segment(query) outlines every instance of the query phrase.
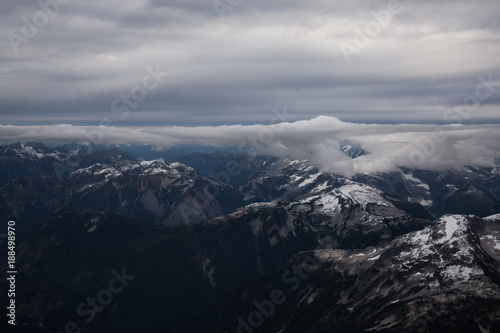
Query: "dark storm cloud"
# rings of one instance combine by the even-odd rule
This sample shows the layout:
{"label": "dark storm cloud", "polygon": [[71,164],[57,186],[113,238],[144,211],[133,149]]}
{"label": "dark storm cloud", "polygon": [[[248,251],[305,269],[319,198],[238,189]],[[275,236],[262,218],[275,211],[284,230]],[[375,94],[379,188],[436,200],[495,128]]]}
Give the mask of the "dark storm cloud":
{"label": "dark storm cloud", "polygon": [[[360,52],[353,54],[349,65],[339,46],[342,42],[355,46],[356,28],[362,29],[375,20],[371,12],[387,11],[390,1],[281,1],[244,0],[219,16],[212,0],[72,1],[60,5],[55,15],[15,51],[7,34],[22,36],[23,16],[31,21],[41,8],[38,2],[6,0],[0,3],[0,123],[21,125],[66,123],[78,125],[96,125],[109,118],[115,126],[128,126],[161,124],[184,125],[269,123],[273,108],[286,106],[298,119],[310,119],[320,115],[332,115],[348,121],[415,122],[455,122],[444,117],[450,107],[462,104],[470,96],[474,96],[481,77],[492,75],[493,81],[500,81],[499,2],[495,1],[400,1],[400,8]],[[148,70],[157,66],[169,73],[155,89],[147,90],[147,94],[124,118],[112,110],[113,101],[141,86]],[[493,90],[468,117],[462,117],[461,122],[499,121],[500,85],[493,85]]]}

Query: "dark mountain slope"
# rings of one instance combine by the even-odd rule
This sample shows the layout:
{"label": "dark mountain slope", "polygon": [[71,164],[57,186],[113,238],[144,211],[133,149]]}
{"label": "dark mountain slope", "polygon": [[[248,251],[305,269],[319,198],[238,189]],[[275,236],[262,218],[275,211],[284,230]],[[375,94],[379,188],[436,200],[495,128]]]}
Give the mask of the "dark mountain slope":
{"label": "dark mountain slope", "polygon": [[285,268],[271,275],[248,282],[219,297],[218,301],[208,307],[180,326],[178,332],[303,332],[307,333],[332,332],[498,332],[500,328],[500,216],[481,220],[475,216],[447,215],[426,229],[404,235],[381,247],[372,247],[361,251],[321,250],[299,253]]}

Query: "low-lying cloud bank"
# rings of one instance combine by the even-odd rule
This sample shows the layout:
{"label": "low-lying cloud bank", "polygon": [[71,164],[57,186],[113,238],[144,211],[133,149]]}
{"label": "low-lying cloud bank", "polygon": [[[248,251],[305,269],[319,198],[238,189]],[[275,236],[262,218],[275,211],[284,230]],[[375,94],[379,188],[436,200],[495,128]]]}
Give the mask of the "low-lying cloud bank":
{"label": "low-lying cloud bank", "polygon": [[[337,173],[346,176],[362,173],[394,171],[397,167],[405,167],[432,170],[441,170],[466,166],[494,166],[496,158],[500,158],[500,125],[424,125],[406,124],[392,125],[364,124],[343,122],[333,117],[322,116],[310,120],[291,122],[284,122],[272,125],[250,125],[184,127],[178,126],[137,128],[133,127],[93,127],[66,125],[40,126],[24,126],[0,125],[0,142],[24,142],[31,141],[67,143],[71,142],[101,144],[134,145],[148,144],[163,149],[182,144],[199,144],[220,147],[238,147],[242,149],[250,149],[251,153],[267,154],[295,159],[305,159],[325,172]],[[340,142],[346,140],[359,145],[370,154],[352,159],[340,151]]]}

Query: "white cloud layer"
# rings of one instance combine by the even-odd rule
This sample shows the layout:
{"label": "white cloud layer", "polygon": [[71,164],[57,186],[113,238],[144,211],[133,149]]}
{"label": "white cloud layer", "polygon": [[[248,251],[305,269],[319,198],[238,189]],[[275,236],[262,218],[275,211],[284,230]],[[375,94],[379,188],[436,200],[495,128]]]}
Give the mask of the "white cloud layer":
{"label": "white cloud layer", "polygon": [[[196,144],[220,147],[240,147],[256,153],[265,153],[280,157],[289,157],[293,159],[305,159],[325,172],[331,172],[349,176],[359,173],[378,172],[387,172],[403,166],[413,168],[433,170],[441,170],[455,168],[467,165],[474,166],[493,166],[496,158],[500,158],[500,125],[424,125],[406,124],[392,125],[364,124],[344,122],[332,117],[321,116],[310,120],[291,122],[284,122],[272,125],[244,125],[187,127],[177,126],[155,127],[93,127],[66,125],[42,126],[26,126],[0,125],[0,142],[17,142],[36,141],[56,143],[76,142],[81,143],[132,145],[148,144],[163,149],[183,144]],[[340,142],[345,140],[359,145],[370,154],[353,159],[340,152]]]}

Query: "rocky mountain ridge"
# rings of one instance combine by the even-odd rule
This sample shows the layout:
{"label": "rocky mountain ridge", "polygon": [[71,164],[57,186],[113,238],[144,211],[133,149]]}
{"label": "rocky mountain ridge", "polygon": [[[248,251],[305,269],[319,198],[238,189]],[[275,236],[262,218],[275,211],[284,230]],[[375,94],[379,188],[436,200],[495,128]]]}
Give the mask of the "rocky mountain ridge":
{"label": "rocky mountain ridge", "polygon": [[[286,267],[276,273],[242,285],[229,293],[225,293],[210,309],[211,313],[221,314],[216,319],[206,320],[202,310],[194,319],[199,324],[188,326],[194,332],[202,331],[201,327],[209,331],[266,332],[330,332],[334,331],[363,332],[497,332],[500,327],[500,215],[482,219],[474,216],[446,215],[424,229],[403,235],[382,246],[370,247],[360,250],[320,249],[298,253]],[[269,298],[276,289],[282,292],[282,303],[270,305]],[[294,283],[287,278],[290,271],[297,272]],[[223,318],[238,318],[231,321]]]}
{"label": "rocky mountain ridge", "polygon": [[[500,216],[499,193],[499,168],[465,168],[440,172],[402,169],[392,173],[358,175],[352,179],[321,172],[306,162],[266,156],[253,157],[228,153],[196,155],[196,162],[205,173],[179,162],[136,159],[116,149],[86,153],[75,151],[64,154],[57,149],[31,143],[0,148],[0,160],[20,166],[17,174],[7,170],[9,177],[17,176],[0,187],[0,217],[5,220],[16,219],[18,228],[19,296],[19,331],[65,332],[68,322],[85,332],[271,332],[497,332],[500,326]],[[108,303],[87,308],[85,301],[89,295],[97,295],[116,274],[131,277],[130,283]],[[67,165],[67,156],[81,156],[76,164],[60,173],[41,169],[48,160]],[[355,158],[364,154],[358,148],[345,142],[345,153]],[[0,292],[6,293],[7,284],[2,282]]]}

